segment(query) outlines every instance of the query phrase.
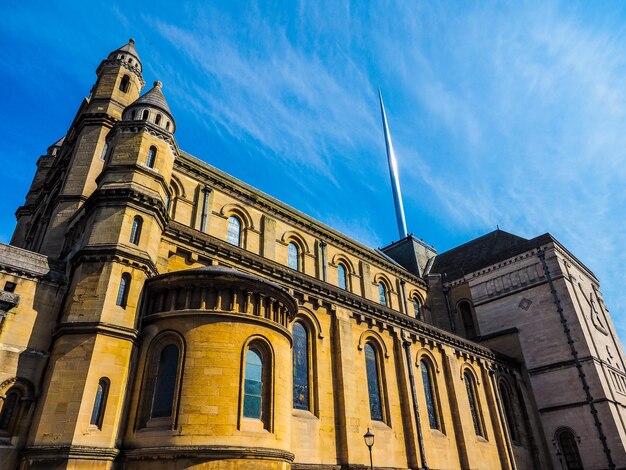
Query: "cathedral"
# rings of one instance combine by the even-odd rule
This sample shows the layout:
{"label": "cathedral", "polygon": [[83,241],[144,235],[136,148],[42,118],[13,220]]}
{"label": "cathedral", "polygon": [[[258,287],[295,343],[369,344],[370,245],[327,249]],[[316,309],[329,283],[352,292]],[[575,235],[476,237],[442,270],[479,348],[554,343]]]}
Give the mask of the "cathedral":
{"label": "cathedral", "polygon": [[84,99],[66,133],[40,157],[10,244],[0,244],[0,468],[5,469],[252,469],[267,470],[544,469],[565,470],[626,468],[626,359],[594,274],[550,233],[527,239],[498,229],[441,254],[410,234],[379,250],[366,246],[179,149],[175,138],[176,122],[159,80],[146,90],[140,58],[132,39],[100,62],[89,97]]}

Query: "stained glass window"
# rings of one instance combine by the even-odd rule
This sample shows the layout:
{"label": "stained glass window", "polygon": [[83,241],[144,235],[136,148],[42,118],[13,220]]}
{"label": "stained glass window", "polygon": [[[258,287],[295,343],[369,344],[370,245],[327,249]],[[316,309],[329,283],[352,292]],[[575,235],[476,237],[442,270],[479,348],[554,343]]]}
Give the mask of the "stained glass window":
{"label": "stained glass window", "polygon": [[419,298],[414,297],[413,300],[413,305],[415,317],[418,319],[422,319],[422,316],[421,305],[418,299]]}
{"label": "stained glass window", "polygon": [[364,349],[365,353],[367,379],[370,408],[370,415],[372,420],[383,421],[381,396],[379,375],[378,370],[377,355],[374,349],[370,344],[366,344]]}
{"label": "stained glass window", "polygon": [[130,242],[136,245],[139,243],[140,235],[141,235],[142,223],[142,218],[138,216],[136,216],[133,221],[130,238]]}
{"label": "stained glass window", "polygon": [[124,273],[121,277],[118,293],[116,301],[116,305],[120,306],[125,308],[126,306],[129,288],[131,279],[129,273]]}
{"label": "stained glass window", "polygon": [[170,417],[172,415],[174,398],[176,386],[179,360],[179,349],[175,344],[171,344],[164,347],[160,355],[156,379],[151,415],[152,418]]}
{"label": "stained glass window", "polygon": [[228,220],[228,226],[227,241],[232,244],[238,246],[240,245],[240,239],[241,223],[239,219],[234,216],[230,216]]}
{"label": "stained glass window", "polygon": [[299,267],[299,255],[298,248],[296,244],[291,241],[288,245],[288,267],[297,271]]}
{"label": "stained glass window", "polygon": [[157,151],[156,147],[152,146],[151,146],[149,150],[148,156],[146,164],[149,168],[153,168],[154,167]]}
{"label": "stained glass window", "polygon": [[263,399],[262,400],[263,386],[263,365],[261,356],[259,352],[253,349],[249,349],[246,353],[244,388],[243,416],[249,418],[262,419]]}
{"label": "stained glass window", "polygon": [[293,326],[293,337],[294,341],[293,350],[293,408],[309,410],[309,384],[308,361],[308,342],[307,331],[301,323],[297,322]]}
{"label": "stained glass window", "polygon": [[2,410],[0,417],[0,430],[6,431],[10,431],[12,420],[17,408],[19,401],[19,393],[13,390],[7,393]]}
{"label": "stained glass window", "polygon": [[512,440],[517,441],[518,439],[516,423],[509,392],[507,387],[502,383],[501,383],[499,388],[507,424],[508,426],[511,437]]}
{"label": "stained glass window", "polygon": [[472,376],[467,372],[464,373],[464,378],[466,386],[472,419],[476,435],[483,436],[483,432],[479,414],[480,413],[479,406],[476,395],[476,389],[474,380]]}
{"label": "stained glass window", "polygon": [[338,264],[337,268],[338,276],[338,287],[342,289],[346,289],[347,288],[346,275],[346,269],[343,264]]}
{"label": "stained glass window", "polygon": [[432,378],[432,370],[425,360],[420,361],[420,366],[422,374],[422,378],[429,421],[431,429],[440,429],[439,418],[437,411]]}
{"label": "stained glass window", "polygon": [[584,470],[574,434],[569,430],[563,430],[559,432],[558,439],[561,451],[566,462],[567,468],[569,470]]}
{"label": "stained glass window", "polygon": [[384,284],[381,282],[379,282],[378,285],[379,301],[381,305],[385,306],[387,305],[386,290]]}
{"label": "stained glass window", "polygon": [[100,428],[102,424],[106,403],[108,392],[108,383],[106,379],[101,379],[98,384],[97,390],[91,417],[90,424],[98,426]]}

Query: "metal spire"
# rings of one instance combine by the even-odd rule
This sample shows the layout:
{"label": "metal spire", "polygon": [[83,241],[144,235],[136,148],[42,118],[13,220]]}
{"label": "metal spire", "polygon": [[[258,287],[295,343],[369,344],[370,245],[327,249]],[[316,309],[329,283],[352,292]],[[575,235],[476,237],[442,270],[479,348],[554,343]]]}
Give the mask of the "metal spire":
{"label": "metal spire", "polygon": [[388,125],[380,87],[378,87],[378,91],[382,118],[384,130],[385,139],[388,161],[391,183],[393,194],[398,228],[400,239],[407,238],[407,230],[399,180],[396,160],[393,148]]}

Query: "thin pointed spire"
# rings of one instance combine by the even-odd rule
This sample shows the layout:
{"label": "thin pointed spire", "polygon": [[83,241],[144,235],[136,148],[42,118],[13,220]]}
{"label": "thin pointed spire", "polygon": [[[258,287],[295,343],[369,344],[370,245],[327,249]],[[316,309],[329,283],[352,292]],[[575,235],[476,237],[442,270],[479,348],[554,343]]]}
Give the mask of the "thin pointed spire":
{"label": "thin pointed spire", "polygon": [[399,179],[397,165],[390,134],[380,86],[379,85],[378,91],[382,118],[385,138],[389,169],[395,209],[398,228],[400,239],[407,238],[407,230]]}

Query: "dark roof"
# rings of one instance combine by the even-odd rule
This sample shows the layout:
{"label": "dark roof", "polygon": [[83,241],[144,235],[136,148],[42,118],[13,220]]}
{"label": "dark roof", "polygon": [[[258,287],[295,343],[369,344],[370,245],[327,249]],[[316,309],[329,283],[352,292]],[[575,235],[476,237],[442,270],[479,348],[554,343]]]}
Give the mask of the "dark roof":
{"label": "dark roof", "polygon": [[158,81],[155,81],[152,89],[151,89],[132,103],[129,108],[134,106],[147,105],[151,107],[155,107],[160,109],[165,112],[172,118],[171,112],[168,105],[162,92],[162,82]]}
{"label": "dark roof", "polygon": [[509,258],[528,249],[529,242],[537,239],[529,240],[513,234],[498,229],[496,230],[436,256],[430,272],[445,274],[448,281],[459,278],[467,274]]}

